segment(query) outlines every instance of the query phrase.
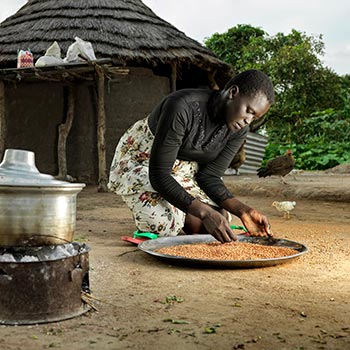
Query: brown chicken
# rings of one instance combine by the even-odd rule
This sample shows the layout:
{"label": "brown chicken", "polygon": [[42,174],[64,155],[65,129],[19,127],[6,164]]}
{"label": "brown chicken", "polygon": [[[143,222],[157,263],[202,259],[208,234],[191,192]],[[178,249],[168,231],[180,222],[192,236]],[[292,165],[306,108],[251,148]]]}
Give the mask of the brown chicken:
{"label": "brown chicken", "polygon": [[295,164],[295,160],[292,154],[292,150],[287,150],[285,154],[283,155],[270,160],[267,162],[265,167],[260,167],[262,168],[257,169],[257,175],[260,177],[265,177],[273,175],[277,175],[280,176],[281,180],[284,184],[287,184],[283,177],[290,173],[293,169]]}
{"label": "brown chicken", "polygon": [[244,146],[246,142],[246,140],[244,140],[244,141],[240,148],[237,152],[230,164],[229,167],[230,168],[235,170],[235,174],[238,175],[239,175],[239,171],[238,170],[241,165],[245,162],[246,158],[245,149],[244,151]]}

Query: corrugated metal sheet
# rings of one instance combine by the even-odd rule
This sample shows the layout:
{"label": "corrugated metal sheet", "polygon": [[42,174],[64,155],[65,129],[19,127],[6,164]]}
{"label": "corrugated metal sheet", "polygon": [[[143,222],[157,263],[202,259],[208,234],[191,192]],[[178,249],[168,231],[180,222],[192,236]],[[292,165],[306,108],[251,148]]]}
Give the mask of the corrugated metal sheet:
{"label": "corrugated metal sheet", "polygon": [[[247,136],[247,141],[244,147],[246,155],[246,159],[242,166],[238,169],[240,174],[256,174],[256,170],[261,166],[261,162],[264,156],[266,146],[268,141],[267,137],[254,133],[249,132]],[[228,175],[232,175],[236,172],[232,169],[228,169],[225,174]]]}

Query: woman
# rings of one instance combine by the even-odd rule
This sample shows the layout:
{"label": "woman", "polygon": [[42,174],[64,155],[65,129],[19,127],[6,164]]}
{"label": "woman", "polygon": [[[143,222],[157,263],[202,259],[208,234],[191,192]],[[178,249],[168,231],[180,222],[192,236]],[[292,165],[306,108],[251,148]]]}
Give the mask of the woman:
{"label": "woman", "polygon": [[221,92],[204,89],[186,89],[177,91],[164,98],[148,117],[135,123],[121,138],[117,146],[110,173],[108,188],[120,195],[132,211],[138,230],[156,233],[160,236],[174,236],[183,231],[187,234],[200,233],[210,234],[222,243],[237,240],[229,225],[230,214],[237,215],[252,236],[264,236],[271,235],[270,226],[266,217],[258,211],[242,203],[230,193],[222,180],[222,176],[245,139],[251,122],[262,117],[274,101],[273,85],[267,75],[257,70],[248,70],[233,77]]}

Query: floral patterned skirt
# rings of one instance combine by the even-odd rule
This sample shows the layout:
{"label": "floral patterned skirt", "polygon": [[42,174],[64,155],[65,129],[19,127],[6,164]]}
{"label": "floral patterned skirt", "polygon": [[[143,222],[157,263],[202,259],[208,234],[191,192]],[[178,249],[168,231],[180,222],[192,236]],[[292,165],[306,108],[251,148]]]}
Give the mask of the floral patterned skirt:
{"label": "floral patterned skirt", "polygon": [[[147,117],[137,122],[129,128],[121,138],[117,146],[111,166],[108,187],[112,191],[121,196],[132,212],[138,230],[146,232],[152,232],[156,233],[160,236],[176,236],[180,232],[184,225],[186,214],[168,202],[157,192],[151,186],[148,175],[149,159],[154,137],[148,126]],[[217,206],[199,187],[194,177],[198,169],[198,163],[180,160],[176,160],[173,165],[172,174],[171,174],[184,189],[193,196],[208,204]]]}

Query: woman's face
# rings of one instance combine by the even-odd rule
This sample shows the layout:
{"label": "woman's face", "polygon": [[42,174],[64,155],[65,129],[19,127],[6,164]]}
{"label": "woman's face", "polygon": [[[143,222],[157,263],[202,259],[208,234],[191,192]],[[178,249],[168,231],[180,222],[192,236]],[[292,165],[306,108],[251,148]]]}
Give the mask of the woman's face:
{"label": "woman's face", "polygon": [[231,131],[237,131],[245,126],[250,124],[251,122],[260,118],[267,112],[270,107],[269,103],[266,96],[262,93],[257,95],[253,97],[248,96],[240,95],[238,86],[233,86],[228,92],[228,98],[226,104],[226,111],[225,120],[228,127]]}

